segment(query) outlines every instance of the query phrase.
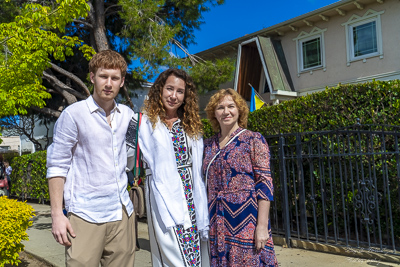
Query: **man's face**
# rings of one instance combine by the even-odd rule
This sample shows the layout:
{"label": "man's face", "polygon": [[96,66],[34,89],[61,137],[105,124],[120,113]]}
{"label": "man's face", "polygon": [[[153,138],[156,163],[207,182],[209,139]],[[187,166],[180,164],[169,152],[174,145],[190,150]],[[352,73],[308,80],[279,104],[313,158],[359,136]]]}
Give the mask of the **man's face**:
{"label": "man's face", "polygon": [[91,81],[94,85],[94,89],[93,96],[94,100],[100,105],[104,103],[108,103],[109,101],[113,101],[116,96],[117,96],[120,89],[124,83],[124,78],[121,74],[121,70],[117,69],[107,69],[99,68],[95,74],[90,72],[90,77]]}

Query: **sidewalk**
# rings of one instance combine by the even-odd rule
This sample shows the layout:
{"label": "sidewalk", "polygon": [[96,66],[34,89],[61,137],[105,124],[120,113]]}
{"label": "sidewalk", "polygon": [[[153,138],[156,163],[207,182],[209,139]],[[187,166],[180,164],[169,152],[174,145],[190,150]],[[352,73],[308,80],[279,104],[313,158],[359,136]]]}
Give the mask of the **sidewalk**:
{"label": "sidewalk", "polygon": [[[38,257],[43,259],[57,267],[61,267],[65,266],[64,259],[64,247],[56,243],[51,233],[51,224],[50,207],[47,205],[28,203],[34,208],[36,216],[33,219],[33,225],[27,231],[30,240],[23,242],[26,251]],[[276,245],[275,250],[280,267],[302,266],[313,267],[321,266],[332,267],[336,266],[345,267],[366,267],[377,266],[381,267],[400,266],[400,264],[368,260],[312,251],[302,249],[284,248]],[[139,229],[139,241],[141,246],[141,250],[136,252],[135,261],[135,266],[140,267],[151,267],[150,248],[146,223],[139,222],[138,231]]]}

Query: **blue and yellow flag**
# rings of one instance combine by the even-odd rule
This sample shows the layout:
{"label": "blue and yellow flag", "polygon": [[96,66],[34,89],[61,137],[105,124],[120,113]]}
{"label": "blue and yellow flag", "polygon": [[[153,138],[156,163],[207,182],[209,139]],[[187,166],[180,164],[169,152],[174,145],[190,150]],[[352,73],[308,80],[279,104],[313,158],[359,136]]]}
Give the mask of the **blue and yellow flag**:
{"label": "blue and yellow flag", "polygon": [[250,112],[251,112],[260,108],[264,105],[265,102],[257,95],[253,87],[251,85],[252,91],[250,106]]}

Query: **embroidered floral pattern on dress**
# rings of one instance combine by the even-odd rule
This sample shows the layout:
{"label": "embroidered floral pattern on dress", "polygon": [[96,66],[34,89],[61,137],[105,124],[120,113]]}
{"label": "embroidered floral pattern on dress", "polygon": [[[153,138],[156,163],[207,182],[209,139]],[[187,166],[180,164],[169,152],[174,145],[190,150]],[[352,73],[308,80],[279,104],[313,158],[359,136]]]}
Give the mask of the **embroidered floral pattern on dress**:
{"label": "embroidered floral pattern on dress", "polygon": [[181,248],[183,258],[186,266],[201,266],[200,245],[200,240],[198,230],[197,231],[194,201],[192,191],[192,176],[191,167],[192,163],[191,158],[191,150],[187,143],[187,139],[179,120],[177,120],[173,125],[170,132],[171,133],[178,171],[181,178],[182,184],[187,202],[189,214],[192,224],[188,229],[184,229],[183,226],[177,226],[175,229],[177,236],[178,242]]}

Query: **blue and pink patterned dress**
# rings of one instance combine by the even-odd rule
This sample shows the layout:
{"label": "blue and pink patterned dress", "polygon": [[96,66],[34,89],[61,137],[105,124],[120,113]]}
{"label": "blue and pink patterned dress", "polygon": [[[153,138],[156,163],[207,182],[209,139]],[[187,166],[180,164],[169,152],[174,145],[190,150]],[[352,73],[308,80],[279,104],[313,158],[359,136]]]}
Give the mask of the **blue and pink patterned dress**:
{"label": "blue and pink patterned dress", "polygon": [[211,266],[238,266],[242,267],[259,266],[278,266],[274,250],[271,232],[270,223],[268,224],[270,237],[266,245],[259,253],[255,250],[254,235],[257,224],[258,207],[257,200],[262,199],[273,201],[273,185],[270,170],[269,149],[265,140],[261,134],[239,128],[231,135],[231,139],[222,150],[219,146],[219,134],[204,141],[204,154],[203,171],[207,178],[209,214],[210,218],[210,251],[211,257],[210,262]]}

